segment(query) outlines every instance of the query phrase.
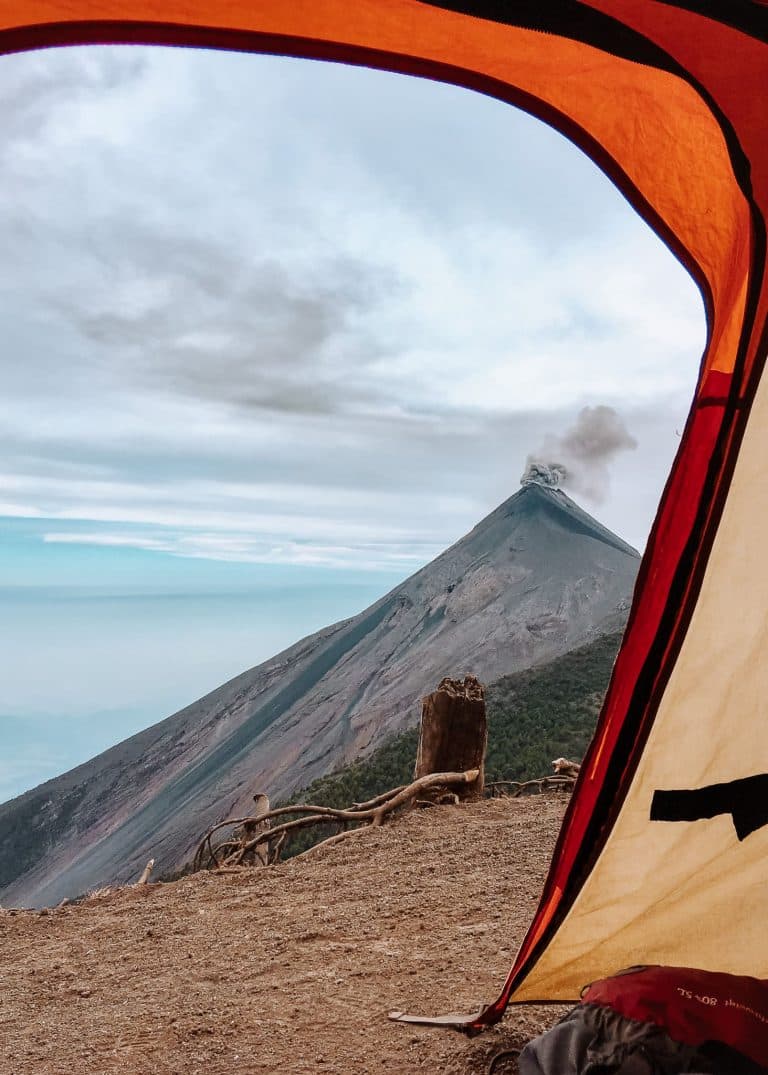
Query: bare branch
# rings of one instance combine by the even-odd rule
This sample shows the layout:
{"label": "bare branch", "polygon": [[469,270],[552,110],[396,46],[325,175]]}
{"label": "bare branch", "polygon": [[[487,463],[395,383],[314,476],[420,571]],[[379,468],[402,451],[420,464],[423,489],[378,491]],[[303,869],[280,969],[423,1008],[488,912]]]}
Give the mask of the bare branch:
{"label": "bare branch", "polygon": [[[407,785],[396,788],[371,800],[346,810],[306,804],[294,804],[243,818],[229,819],[218,823],[207,832],[199,845],[194,858],[194,869],[201,869],[205,860],[216,869],[241,866],[249,855],[266,843],[268,851],[260,856],[264,865],[277,862],[286,836],[294,831],[317,824],[338,823],[367,823],[373,827],[380,826],[386,816],[416,799],[425,789],[446,788],[446,795],[456,798],[447,789],[452,785],[470,784],[479,778],[480,769],[472,769],[465,772],[449,772],[428,774]],[[212,834],[225,828],[239,826],[239,833],[234,833],[215,848],[212,842]],[[270,827],[272,819],[298,813],[307,815]],[[257,802],[269,804],[265,796],[255,796]],[[343,836],[357,832],[356,828],[336,835]]]}
{"label": "bare branch", "polygon": [[293,861],[305,858],[322,848],[326,848],[331,845],[338,843],[346,839],[368,831],[374,826],[368,824],[344,831],[336,834],[321,841],[297,855],[293,857]]}
{"label": "bare branch", "polygon": [[486,784],[486,788],[492,791],[498,788],[515,788],[509,793],[509,797],[518,797],[524,794],[530,789],[535,788],[540,792],[549,788],[572,789],[575,783],[575,777],[561,775],[548,775],[525,781],[516,781],[508,780],[491,782]]}
{"label": "bare branch", "polygon": [[364,810],[375,807],[388,800],[406,788],[409,785],[401,785],[393,789],[391,789],[368,801],[363,803],[354,803],[351,809],[356,811],[360,810]]}
{"label": "bare branch", "polygon": [[146,885],[149,881],[150,876],[156,860],[152,857],[147,863],[140,877],[136,883],[137,886],[141,886]]}

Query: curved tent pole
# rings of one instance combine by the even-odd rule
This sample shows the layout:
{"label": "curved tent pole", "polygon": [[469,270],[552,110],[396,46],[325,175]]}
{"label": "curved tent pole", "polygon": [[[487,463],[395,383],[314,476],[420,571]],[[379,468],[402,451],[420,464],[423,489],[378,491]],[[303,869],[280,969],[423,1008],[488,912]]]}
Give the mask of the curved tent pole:
{"label": "curved tent pole", "polygon": [[[571,998],[588,967],[597,978],[605,961],[633,951],[632,920],[614,931],[627,942],[617,948],[614,935],[589,933],[601,896],[612,919],[629,903],[611,871],[619,852],[630,845],[669,864],[669,831],[644,816],[647,782],[658,778],[670,737],[692,731],[670,702],[697,692],[696,668],[707,685],[699,700],[708,722],[697,738],[719,737],[730,680],[741,671],[737,648],[713,637],[712,593],[731,582],[734,594],[744,588],[726,540],[744,518],[744,482],[753,483],[760,442],[761,376],[768,348],[768,288],[765,273],[768,202],[768,140],[765,136],[764,104],[768,78],[768,9],[756,0],[542,0],[501,3],[496,0],[295,0],[106,0],[0,0],[0,52],[89,43],[134,43],[195,46],[292,55],[368,66],[455,83],[522,107],[564,133],[597,163],[686,266],[701,287],[707,313],[708,341],[689,418],[644,556],[627,630],[595,735],[565,819],[538,911],[499,999],[482,1013],[452,1022],[476,1029],[499,1019],[510,1000]],[[672,939],[655,919],[646,934],[652,956],[696,953],[697,940],[679,929]],[[739,681],[746,702],[760,695],[763,674],[753,666]],[[755,743],[756,731],[745,716],[722,745]],[[686,885],[697,871],[692,837],[674,858],[674,869],[693,855],[689,873],[673,885]],[[697,757],[691,778],[715,764],[712,757]],[[759,490],[759,510],[768,523],[768,491]],[[760,580],[750,600],[757,604],[768,586]],[[672,879],[656,901],[669,904]],[[715,959],[716,949],[704,945],[702,959]],[[757,753],[768,771],[768,744]],[[721,892],[711,911],[728,901]]]}

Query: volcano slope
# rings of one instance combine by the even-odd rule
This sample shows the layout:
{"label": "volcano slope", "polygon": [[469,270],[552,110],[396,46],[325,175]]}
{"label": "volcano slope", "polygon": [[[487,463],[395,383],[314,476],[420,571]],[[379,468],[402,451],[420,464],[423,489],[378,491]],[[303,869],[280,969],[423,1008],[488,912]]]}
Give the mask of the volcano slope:
{"label": "volcano slope", "polygon": [[355,618],[327,628],[228,683],[182,711],[81,766],[0,807],[0,902],[50,906],[99,884],[135,879],[150,856],[164,873],[185,862],[199,834],[222,817],[248,813],[253,792],[266,792],[274,802],[346,762],[372,750],[388,734],[418,723],[419,699],[447,675],[474,674],[485,682],[550,659],[624,626],[639,562],[637,552],[591,517],[564,493],[533,484],[524,486],[451,548]]}
{"label": "volcano slope", "polygon": [[[489,1058],[500,1050],[519,1045],[559,1018],[563,1008],[512,1008],[500,1027],[471,1042],[452,1031],[392,1023],[385,1016],[391,1008],[426,1013],[473,1010],[496,995],[536,906],[566,800],[560,794],[416,810],[397,821],[304,859],[228,876],[198,874],[170,884],[125,889],[51,911],[0,912],[0,932],[3,942],[0,1071],[7,1075],[230,1075],[234,1072],[353,1075],[426,1072],[460,1075],[487,1071]],[[509,1075],[515,1067],[499,1063],[497,1075]]]}

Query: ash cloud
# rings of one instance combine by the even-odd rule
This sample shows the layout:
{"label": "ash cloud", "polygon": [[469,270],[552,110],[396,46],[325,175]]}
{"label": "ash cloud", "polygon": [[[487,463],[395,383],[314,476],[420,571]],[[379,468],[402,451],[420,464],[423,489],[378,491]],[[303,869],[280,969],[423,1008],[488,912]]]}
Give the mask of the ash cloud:
{"label": "ash cloud", "polygon": [[536,484],[549,488],[557,489],[563,484],[567,477],[566,468],[560,463],[548,464],[529,456],[527,460],[526,470],[521,478],[521,485]]}
{"label": "ash cloud", "polygon": [[[701,344],[680,342],[689,323],[702,323],[698,291],[654,236],[647,252],[623,201],[553,135],[551,143],[525,142],[525,167],[509,169],[526,138],[544,138],[547,129],[495,102],[461,93],[450,108],[444,95],[461,92],[433,83],[408,81],[381,73],[268,58],[183,50],[51,50],[5,57],[0,72],[4,189],[15,212],[0,215],[6,271],[0,287],[3,328],[0,496],[9,516],[89,519],[96,526],[156,525],[159,505],[176,518],[201,518],[215,496],[217,527],[239,534],[272,527],[287,543],[316,512],[338,519],[337,544],[363,544],[354,520],[371,517],[390,540],[447,544],[510,494],[508,459],[541,446],[542,430],[565,431],[583,403],[583,385],[590,377],[619,408],[634,399],[632,428],[645,431],[633,489],[616,490],[618,504],[606,523],[642,542],[670,456],[678,447],[667,432],[684,420]],[[469,129],[479,148],[490,147],[483,197],[461,201],[470,155],[458,134]],[[598,204],[606,234],[583,245],[584,202]],[[425,161],[432,160],[455,179],[424,188]],[[553,187],[567,171],[579,197],[558,200]],[[654,383],[653,407],[643,413],[636,401],[647,399],[649,369]],[[306,487],[324,489],[322,507],[308,506]],[[626,304],[643,268],[643,301]],[[682,318],[678,293],[687,287],[693,306]],[[301,154],[285,114],[302,127]],[[547,361],[538,370],[521,359],[534,352]],[[504,280],[519,279],[513,303]],[[564,210],[553,224],[552,204]]]}
{"label": "ash cloud", "polygon": [[637,441],[629,432],[623,419],[614,408],[606,405],[599,405],[594,407],[584,407],[579,413],[573,426],[561,436],[547,436],[538,452],[528,456],[521,484],[538,484],[550,488],[567,488],[597,503],[606,500],[610,487],[610,465],[618,453],[637,448]]}

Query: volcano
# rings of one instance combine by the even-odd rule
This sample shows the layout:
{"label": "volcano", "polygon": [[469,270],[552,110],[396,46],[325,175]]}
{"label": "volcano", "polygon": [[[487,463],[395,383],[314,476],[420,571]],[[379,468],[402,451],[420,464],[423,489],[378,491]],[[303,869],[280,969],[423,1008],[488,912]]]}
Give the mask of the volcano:
{"label": "volcano", "polygon": [[103,884],[124,882],[136,877],[151,855],[161,872],[180,866],[208,825],[230,814],[248,813],[254,792],[265,791],[274,801],[375,747],[385,735],[416,724],[419,718],[419,700],[445,676],[477,675],[484,682],[547,661],[625,625],[640,554],[584,511],[562,491],[533,483],[522,487],[453,546],[357,616],[325,628],[229,682],[179,712],[87,762],[0,807],[0,901],[6,905],[46,906]]}

